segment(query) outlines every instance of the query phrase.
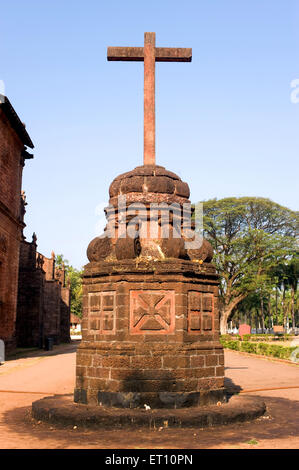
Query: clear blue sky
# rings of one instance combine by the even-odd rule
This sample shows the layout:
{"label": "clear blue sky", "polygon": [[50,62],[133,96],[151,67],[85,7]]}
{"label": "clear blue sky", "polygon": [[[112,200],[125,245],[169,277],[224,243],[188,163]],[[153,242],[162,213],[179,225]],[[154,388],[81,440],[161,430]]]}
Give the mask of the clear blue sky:
{"label": "clear blue sky", "polygon": [[193,63],[158,63],[156,69],[157,163],[177,173],[190,185],[192,202],[216,197],[239,196],[258,196],[267,197],[292,209],[297,209],[299,130],[299,104],[292,104],[290,82],[299,77],[299,2],[295,0],[276,0],[146,1],[54,0],[12,0],[1,4],[0,33],[0,80],[4,80],[7,94],[34,141],[34,160],[28,161],[24,170],[23,187],[27,194],[26,235],[29,240],[33,231],[37,233],[39,250],[48,257],[52,250],[63,254],[75,267],[81,267],[87,260],[85,253],[89,241],[94,238],[99,217],[96,213],[96,205],[107,203],[109,184],[115,176],[143,163],[143,63],[106,62],[106,46],[142,46],[144,31],[156,31],[157,46],[193,48]]}

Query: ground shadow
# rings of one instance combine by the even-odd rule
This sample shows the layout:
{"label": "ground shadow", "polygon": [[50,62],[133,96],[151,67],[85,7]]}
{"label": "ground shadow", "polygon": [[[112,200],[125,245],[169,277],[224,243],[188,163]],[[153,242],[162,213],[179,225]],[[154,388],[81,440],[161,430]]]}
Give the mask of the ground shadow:
{"label": "ground shadow", "polygon": [[232,379],[228,377],[224,377],[224,386],[226,390],[228,395],[228,399],[233,395],[239,393],[242,389],[242,387],[241,386],[234,383]]}
{"label": "ground shadow", "polygon": [[233,369],[238,370],[244,369],[248,369],[248,367],[225,367],[225,370]]}
{"label": "ground shadow", "polygon": [[28,358],[39,357],[54,356],[64,354],[70,354],[76,352],[77,348],[81,341],[76,340],[72,340],[70,343],[66,343],[54,346],[53,350],[47,351],[43,349],[34,349],[28,348],[27,352],[25,347],[20,351],[17,350],[10,353],[5,357],[5,362],[15,361],[13,360]]}
{"label": "ground shadow", "polygon": [[[256,441],[272,439],[281,439],[299,436],[299,423],[297,417],[299,413],[299,402],[283,398],[266,397],[262,397],[267,406],[267,415],[250,422],[241,423],[204,429],[192,428],[184,428],[184,434],[181,428],[174,428],[156,429],[127,427],[113,430],[104,428],[102,431],[83,428],[62,427],[57,425],[43,423],[39,424],[31,418],[30,407],[16,408],[5,413],[0,428],[6,427],[15,437],[15,443],[18,448],[32,447],[37,448],[112,448],[116,449],[135,448],[174,448],[185,449],[219,447],[231,447],[249,444],[253,437]],[[0,440],[5,444],[5,435]]]}

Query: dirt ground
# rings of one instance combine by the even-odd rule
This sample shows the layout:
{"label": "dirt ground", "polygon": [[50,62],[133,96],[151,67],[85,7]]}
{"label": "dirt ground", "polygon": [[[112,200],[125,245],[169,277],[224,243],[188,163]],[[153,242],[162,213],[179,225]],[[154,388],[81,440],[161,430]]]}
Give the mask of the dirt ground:
{"label": "dirt ground", "polygon": [[75,357],[76,344],[57,346],[52,352],[32,352],[29,357],[10,360],[0,367],[0,449],[161,449],[299,449],[299,366],[253,357],[246,354],[232,351],[225,351],[226,382],[228,386],[239,386],[241,393],[252,394],[263,397],[267,406],[267,415],[252,422],[202,429],[195,428],[179,429],[164,428],[159,430],[140,429],[90,430],[77,427],[64,429],[33,421],[30,414],[31,402],[48,395],[71,393],[74,387]]}

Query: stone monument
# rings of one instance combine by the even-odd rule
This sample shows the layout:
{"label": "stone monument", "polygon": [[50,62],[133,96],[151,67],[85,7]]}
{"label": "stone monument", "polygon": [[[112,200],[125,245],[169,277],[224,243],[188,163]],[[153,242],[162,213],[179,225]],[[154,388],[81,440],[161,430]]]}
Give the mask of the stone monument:
{"label": "stone monument", "polygon": [[75,402],[120,407],[176,408],[211,404],[225,400],[223,384],[224,378],[224,359],[222,346],[219,341],[218,276],[212,261],[213,251],[210,244],[193,231],[191,227],[184,229],[190,211],[189,186],[178,176],[155,163],[155,62],[191,62],[193,50],[182,48],[155,48],[155,33],[144,33],[144,47],[109,47],[107,59],[111,61],[144,61],[144,164],[115,178],[109,187],[110,201],[106,209],[107,225],[103,235],[92,240],[87,251],[89,262],[84,268],[83,281],[83,304],[82,341],[77,352]]}
{"label": "stone monument", "polygon": [[244,335],[248,335],[249,334],[250,336],[251,332],[251,326],[247,324],[240,324],[239,327],[239,334],[241,337],[243,341],[243,339]]}

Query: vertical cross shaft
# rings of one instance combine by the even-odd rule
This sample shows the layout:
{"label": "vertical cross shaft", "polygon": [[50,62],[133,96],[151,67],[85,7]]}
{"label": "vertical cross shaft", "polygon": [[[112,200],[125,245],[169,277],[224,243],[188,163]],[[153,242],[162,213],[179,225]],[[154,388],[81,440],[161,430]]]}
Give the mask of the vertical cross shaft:
{"label": "vertical cross shaft", "polygon": [[150,33],[146,32],[144,35],[144,165],[155,165],[155,33]]}
{"label": "vertical cross shaft", "polygon": [[147,31],[144,35],[144,47],[108,47],[107,54],[108,61],[144,61],[144,165],[155,165],[155,62],[191,62],[192,58],[192,48],[155,48],[155,33]]}

